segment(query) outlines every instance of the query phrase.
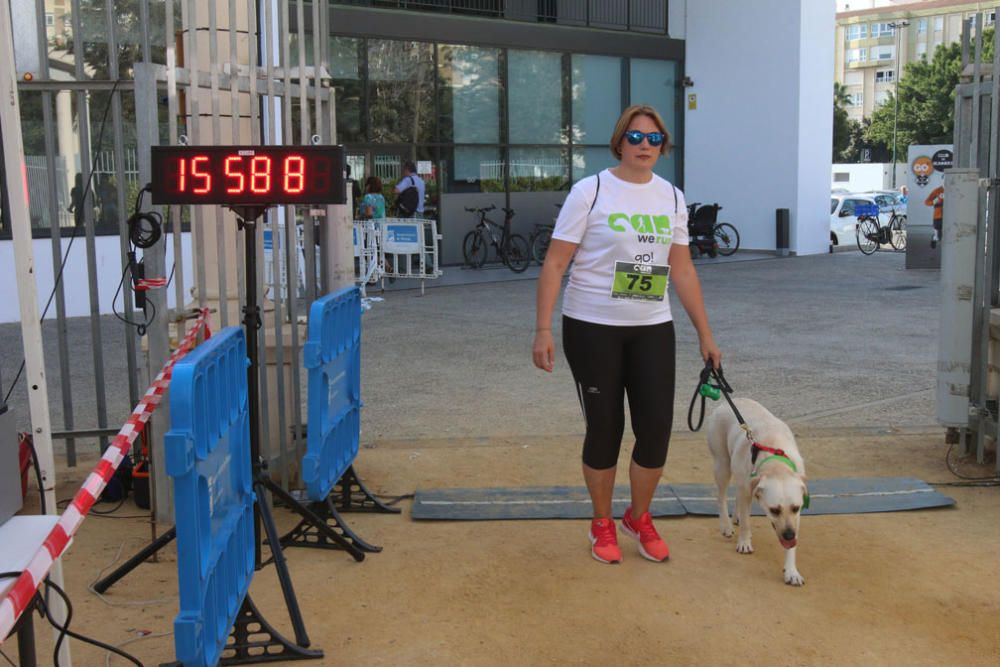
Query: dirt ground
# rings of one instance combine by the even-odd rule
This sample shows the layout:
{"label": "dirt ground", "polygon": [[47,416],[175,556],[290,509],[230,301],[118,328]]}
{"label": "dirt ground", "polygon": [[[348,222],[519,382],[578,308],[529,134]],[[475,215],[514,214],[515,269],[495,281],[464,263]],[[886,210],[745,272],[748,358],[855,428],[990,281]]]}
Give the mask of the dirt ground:
{"label": "dirt ground", "polygon": [[[286,551],[312,643],[325,651],[324,665],[597,665],[601,664],[882,665],[996,665],[1000,659],[1000,589],[997,585],[1000,497],[996,489],[941,487],[958,502],[950,509],[874,515],[807,517],[803,522],[798,564],[807,584],[799,590],[782,584],[782,551],[763,518],[755,518],[755,554],[739,556],[733,542],[718,535],[716,518],[684,517],[657,521],[672,549],[671,561],[658,565],[641,559],[633,543],[623,542],[625,561],[619,566],[603,565],[589,558],[586,521],[413,522],[405,500],[402,515],[349,515],[350,524],[363,537],[386,548],[357,564],[343,552],[294,549]],[[396,493],[443,486],[579,485],[579,435],[535,438],[513,437],[373,441],[364,446],[356,465],[377,492]],[[111,589],[103,602],[86,588],[121,550],[126,557],[149,539],[147,520],[94,518],[86,522],[65,559],[65,578],[76,610],[73,628],[117,645],[143,632],[169,633],[176,610],[176,555],[171,546],[159,563],[147,564]],[[948,480],[940,430],[874,432],[800,428],[796,433],[813,477],[913,475],[932,482]],[[700,436],[677,433],[668,462],[667,482],[711,482],[711,464]],[[256,575],[251,594],[268,619],[287,632],[290,628],[272,566]],[[151,637],[126,646],[148,666],[173,658],[173,636]],[[75,665],[103,665],[105,654],[74,641]],[[42,621],[36,625],[42,665],[51,654],[52,634]],[[60,497],[69,497],[81,479],[70,470],[61,476]],[[131,501],[116,514],[127,517],[138,513]],[[990,468],[964,465],[966,473],[989,474]],[[279,509],[280,525],[291,527],[291,514]],[[16,661],[16,645],[10,640],[2,650]]]}

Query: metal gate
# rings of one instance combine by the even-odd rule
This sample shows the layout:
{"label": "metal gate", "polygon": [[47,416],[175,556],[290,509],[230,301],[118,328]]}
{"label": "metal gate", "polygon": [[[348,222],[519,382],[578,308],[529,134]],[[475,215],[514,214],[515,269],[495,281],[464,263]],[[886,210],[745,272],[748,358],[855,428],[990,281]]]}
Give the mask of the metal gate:
{"label": "metal gate", "polygon": [[1000,107],[992,103],[1000,97],[1000,32],[995,30],[992,62],[983,61],[983,13],[964,21],[962,36],[962,76],[956,90],[954,135],[954,170],[946,174],[944,224],[947,229],[942,247],[942,300],[938,381],[938,419],[952,430],[967,454],[975,454],[978,462],[983,463],[991,441],[996,448],[999,413],[997,396],[997,365],[1000,361],[1000,339],[991,336],[991,326],[1000,325],[1000,247],[996,240],[1000,199]]}
{"label": "metal gate", "polygon": [[[50,26],[53,8],[43,0],[22,3],[34,13],[33,77],[18,76],[20,97],[34,105],[44,154],[29,159],[32,217],[50,234],[55,286],[50,299],[59,372],[50,376],[53,393],[61,395],[62,430],[56,421],[54,437],[65,440],[68,465],[76,466],[78,442],[97,437],[102,451],[137,401],[152,369],[159,369],[170,353],[171,342],[184,337],[192,310],[211,305],[213,328],[238,324],[245,288],[242,270],[235,260],[244,253],[233,215],[219,208],[170,206],[162,209],[164,239],[141,254],[147,278],[166,278],[169,286],[145,292],[154,316],[143,338],[132,325],[102,322],[99,253],[117,231],[119,274],[128,267],[128,218],[135,208],[137,190],[150,180],[149,147],[162,143],[283,145],[336,142],[334,90],[330,85],[328,39],[312,39],[313,26],[329,26],[328,3],[282,0],[143,0],[126,9],[113,0],[69,0]],[[269,281],[257,276],[264,314],[260,354],[270,372],[261,373],[263,451],[285,489],[292,485],[304,448],[301,354],[308,304],[326,288],[352,280],[350,204],[341,207],[272,209],[258,231],[259,261],[262,265],[265,228],[271,241]],[[66,282],[58,270],[69,255],[75,262],[82,245],[86,255],[86,281],[90,302],[88,326],[68,316]],[[163,472],[163,428],[169,417],[158,414],[150,430],[157,518],[169,521],[172,504]],[[316,247],[316,223],[326,220],[323,233],[347,256],[340,271],[333,260],[294,249]],[[134,323],[145,320],[126,282],[114,302],[121,319]],[[11,399],[26,423],[25,387],[18,386]],[[86,198],[70,192],[75,179],[92,185]],[[72,147],[79,155],[67,157],[65,129],[69,127]],[[93,48],[93,40],[106,40],[106,51]],[[15,383],[16,365],[3,378]],[[26,54],[24,35],[14,45]],[[84,373],[78,360],[91,357]],[[154,210],[146,196],[141,210]],[[109,370],[122,360],[123,372]]]}

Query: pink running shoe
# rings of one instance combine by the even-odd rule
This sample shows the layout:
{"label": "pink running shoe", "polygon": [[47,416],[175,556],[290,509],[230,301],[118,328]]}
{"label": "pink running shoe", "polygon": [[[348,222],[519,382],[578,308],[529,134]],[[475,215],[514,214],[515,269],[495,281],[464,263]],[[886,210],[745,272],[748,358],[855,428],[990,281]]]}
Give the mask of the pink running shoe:
{"label": "pink running shoe", "polygon": [[656,562],[661,562],[669,559],[669,549],[667,545],[657,532],[653,524],[651,515],[648,511],[644,513],[636,520],[632,517],[631,507],[626,509],[622,522],[622,529],[625,534],[639,541],[639,549],[642,556],[649,560]]}
{"label": "pink running shoe", "polygon": [[592,544],[592,557],[601,562],[611,564],[619,564],[622,560],[622,553],[617,541],[616,529],[614,521],[608,518],[592,519],[589,537]]}

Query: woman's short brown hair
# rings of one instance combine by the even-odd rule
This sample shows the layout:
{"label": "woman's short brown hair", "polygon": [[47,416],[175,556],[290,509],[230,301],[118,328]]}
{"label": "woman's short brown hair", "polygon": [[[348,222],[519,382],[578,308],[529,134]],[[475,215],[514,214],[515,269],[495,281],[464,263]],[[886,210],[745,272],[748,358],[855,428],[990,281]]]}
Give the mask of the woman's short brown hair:
{"label": "woman's short brown hair", "polygon": [[375,176],[369,176],[366,180],[366,193],[382,193],[383,187],[381,180]]}
{"label": "woman's short brown hair", "polygon": [[610,149],[615,158],[620,160],[622,156],[620,146],[629,127],[636,116],[643,115],[649,117],[664,135],[664,141],[660,147],[660,155],[666,155],[671,147],[670,135],[660,115],[652,106],[644,105],[634,105],[625,109],[620,116],[615,126],[610,142]]}

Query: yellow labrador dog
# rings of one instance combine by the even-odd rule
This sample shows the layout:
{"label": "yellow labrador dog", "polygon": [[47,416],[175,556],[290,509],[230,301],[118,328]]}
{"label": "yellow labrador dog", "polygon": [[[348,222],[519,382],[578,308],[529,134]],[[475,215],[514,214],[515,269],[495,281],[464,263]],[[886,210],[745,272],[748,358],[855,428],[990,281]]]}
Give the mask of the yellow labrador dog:
{"label": "yellow labrador dog", "polygon": [[753,400],[740,398],[733,401],[753,432],[756,443],[764,448],[757,451],[756,463],[752,463],[751,444],[730,406],[722,403],[709,417],[706,432],[708,444],[714,459],[714,469],[718,490],[720,530],[724,537],[731,537],[735,531],[728,510],[728,486],[732,477],[737,490],[736,517],[739,527],[737,551],[743,554],[752,554],[750,515],[753,497],[769,519],[781,545],[785,549],[784,580],[787,585],[800,586],[805,583],[796,566],[796,549],[800,525],[800,512],[809,503],[804,464],[790,428],[761,405]]}

